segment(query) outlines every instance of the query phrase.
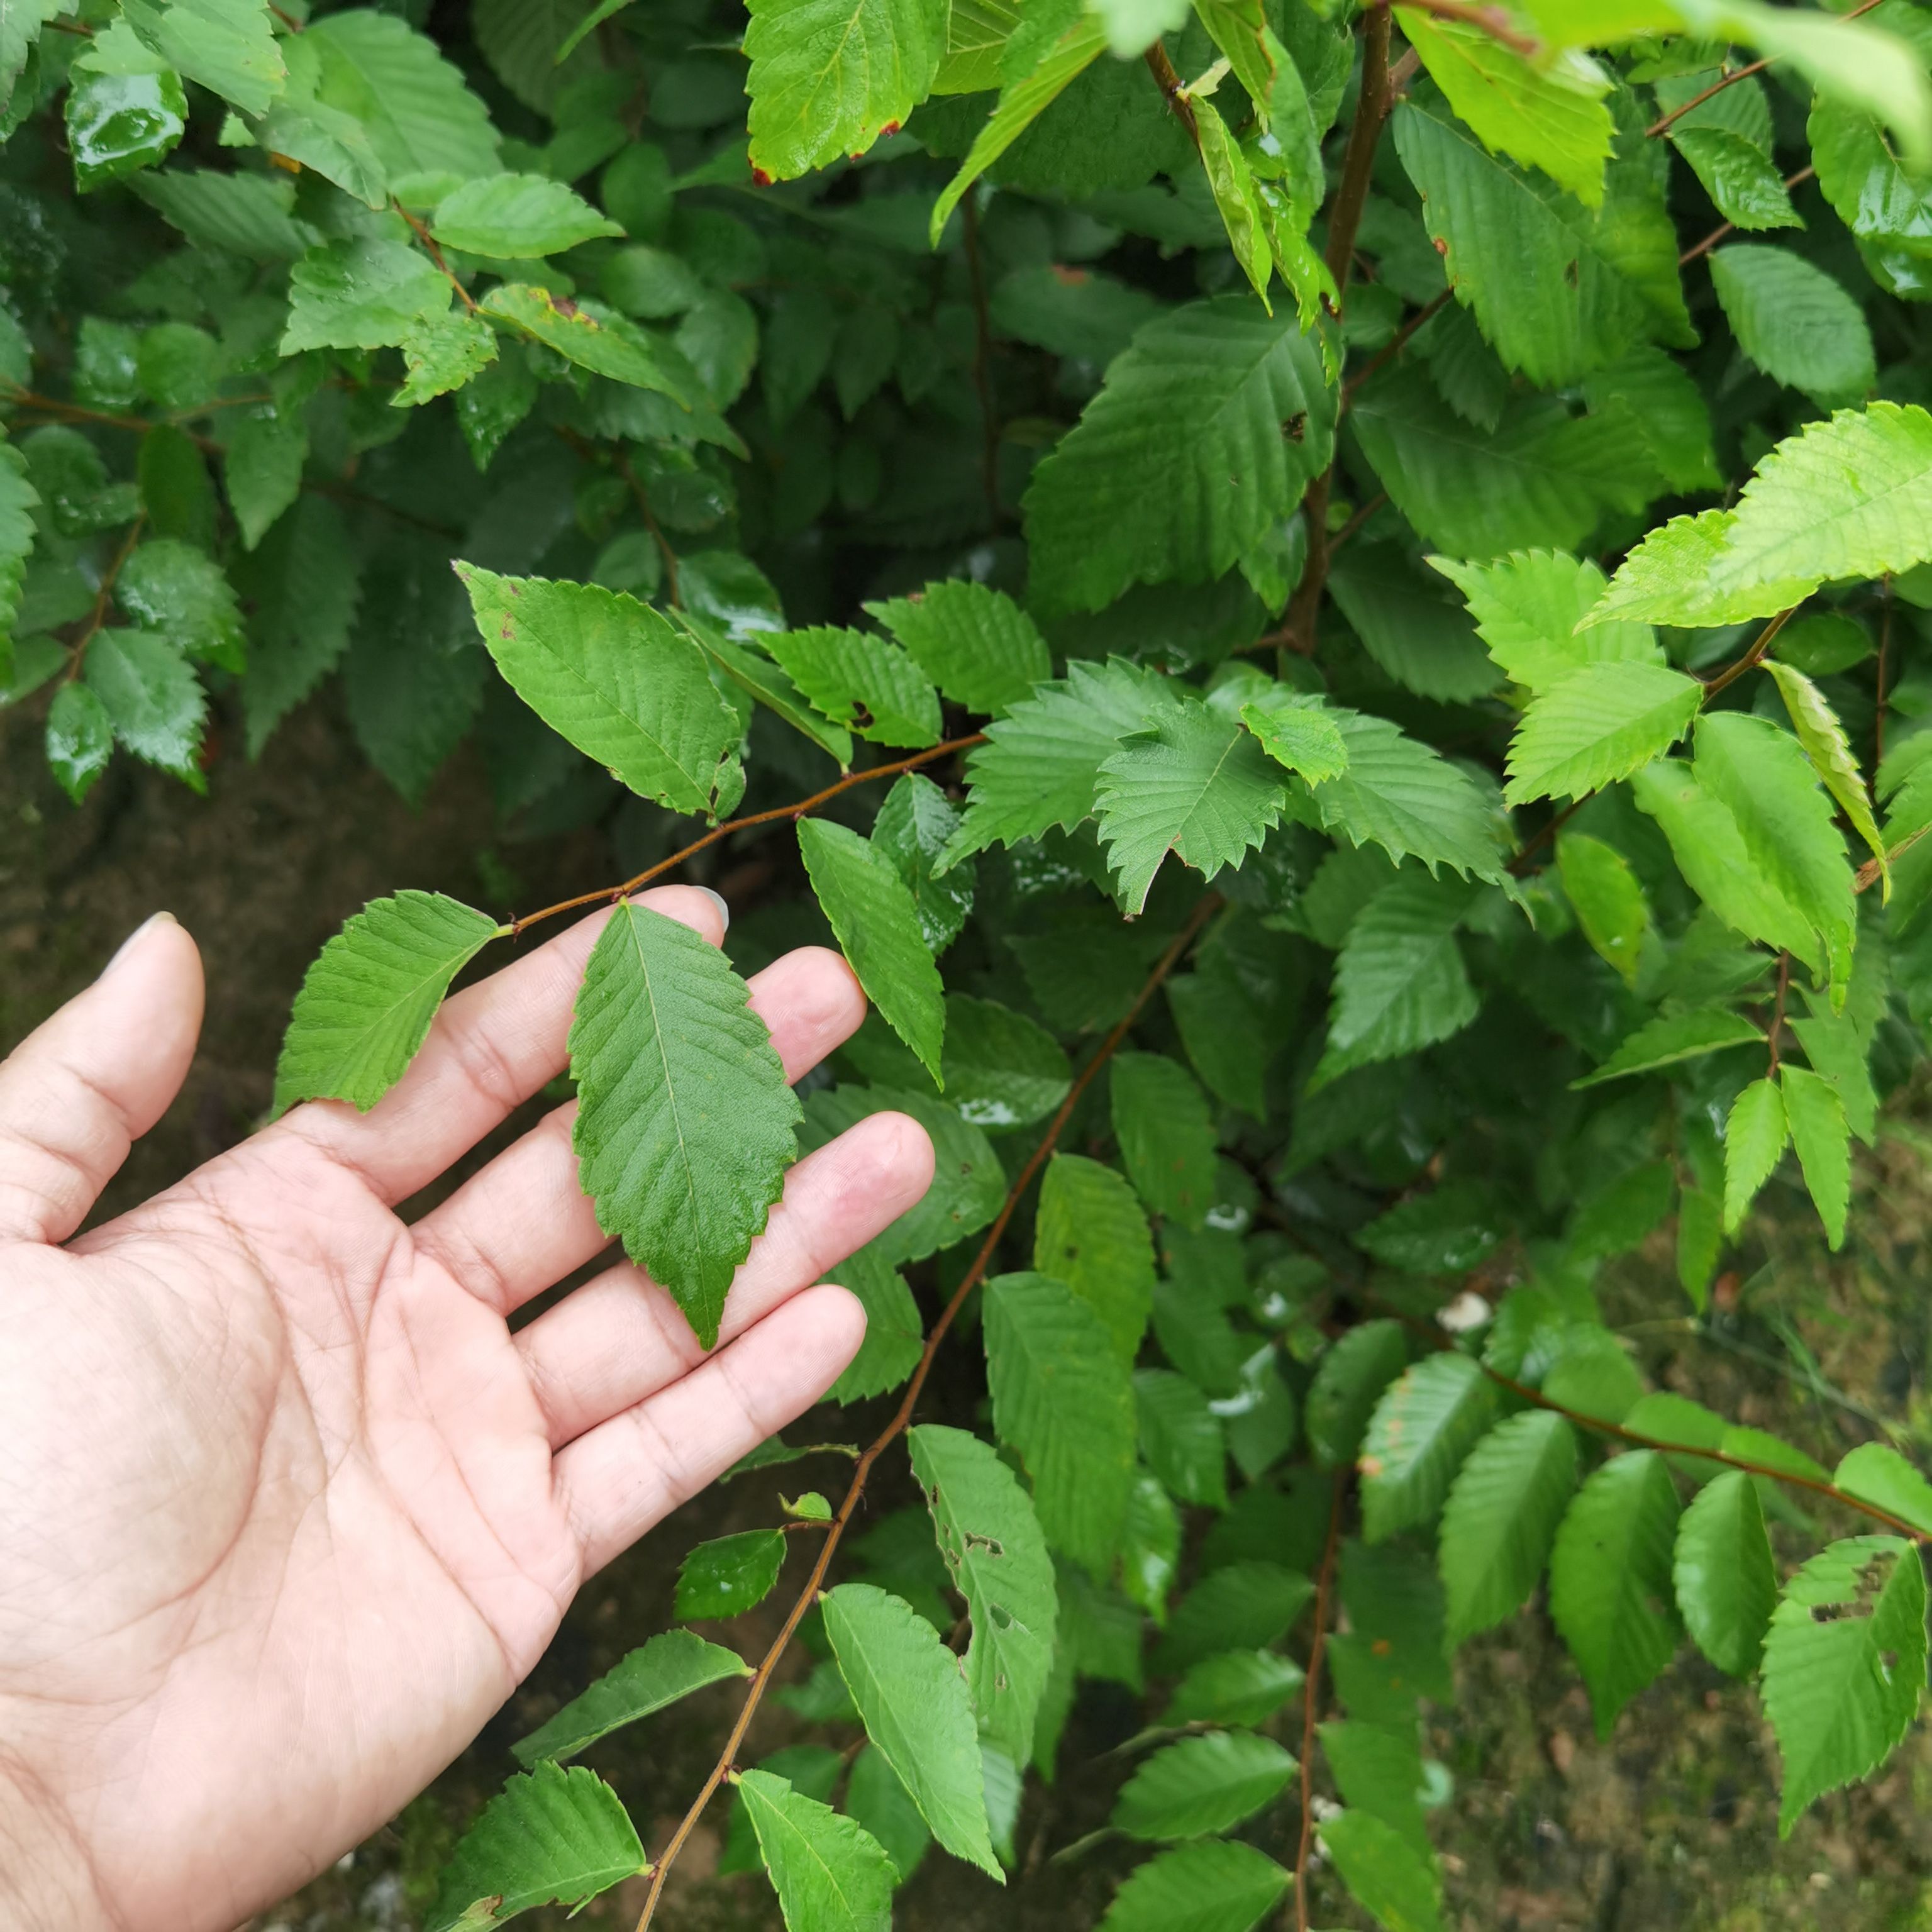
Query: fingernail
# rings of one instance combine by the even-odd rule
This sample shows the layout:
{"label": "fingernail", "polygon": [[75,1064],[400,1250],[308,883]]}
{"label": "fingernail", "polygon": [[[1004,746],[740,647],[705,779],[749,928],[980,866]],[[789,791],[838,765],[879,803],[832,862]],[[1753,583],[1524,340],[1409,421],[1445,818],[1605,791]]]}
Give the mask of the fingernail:
{"label": "fingernail", "polygon": [[710,888],[700,886],[695,888],[712,900],[718,910],[722,930],[728,932],[731,916],[729,904],[721,894]]}
{"label": "fingernail", "polygon": [[103,969],[99,977],[104,978],[117,968],[151,929],[163,923],[174,924],[178,922],[170,912],[162,910],[154,914],[129,934]]}

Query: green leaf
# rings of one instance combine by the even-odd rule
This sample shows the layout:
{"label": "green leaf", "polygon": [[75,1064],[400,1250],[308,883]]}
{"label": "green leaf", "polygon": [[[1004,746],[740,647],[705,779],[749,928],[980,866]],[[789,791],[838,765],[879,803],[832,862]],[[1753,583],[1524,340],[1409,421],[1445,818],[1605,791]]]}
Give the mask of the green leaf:
{"label": "green leaf", "polygon": [[1584,379],[1584,396],[1592,412],[1606,416],[1622,409],[1634,418],[1645,449],[1658,472],[1675,490],[1715,490],[1720,486],[1713,445],[1711,413],[1703,392],[1685,367],[1660,348],[1642,345]]}
{"label": "green leaf", "polygon": [[1063,1284],[1039,1274],[1011,1274],[996,1277],[984,1289],[984,1327],[994,1431],[1001,1442],[1015,1450],[1033,1481],[1035,1508],[1049,1544],[1097,1574],[1105,1574],[1115,1552],[1133,1471],[1136,1421],[1126,1367],[1100,1315]]}
{"label": "green leaf", "polygon": [[866,1311],[866,1330],[859,1350],[827,1394],[826,1400],[843,1404],[864,1400],[903,1384],[923,1354],[925,1337],[922,1318],[909,1287],[875,1241],[844,1259],[825,1277],[854,1293]]}
{"label": "green leaf", "polygon": [[1063,1282],[1097,1312],[1124,1364],[1132,1364],[1150,1312],[1155,1274],[1154,1250],[1146,1218],[1129,1182],[1115,1171],[1083,1156],[1058,1154],[1049,1162],[1042,1184],[1035,1225],[1034,1268]]}
{"label": "green leaf", "polygon": [[1322,1358],[1305,1400],[1305,1420],[1310,1450],[1318,1466],[1334,1469],[1354,1464],[1382,1394],[1404,1372],[1407,1350],[1400,1324],[1390,1319],[1380,1318],[1362,1323],[1344,1333]]}
{"label": "green leaf", "polygon": [[296,1000],[276,1070],[274,1108],[278,1112],[302,1100],[344,1099],[366,1112],[399,1079],[424,1040],[452,980],[485,944],[507,931],[488,916],[443,895],[408,890],[372,902],[350,918],[310,966]]}
{"label": "green leaf", "polygon": [[573,1757],[596,1741],[716,1682],[752,1676],[751,1668],[734,1652],[683,1629],[662,1633],[630,1653],[540,1727],[512,1746],[512,1753],[524,1766]]}
{"label": "green leaf", "polygon": [[1483,1184],[1451,1180],[1428,1192],[1416,1193],[1378,1216],[1352,1234],[1355,1244],[1389,1268],[1412,1274],[1466,1274],[1492,1252],[1504,1237],[1494,1196]]}
{"label": "green leaf", "polygon": [[474,1932],[546,1904],[576,1905],[650,1868],[634,1828],[615,1792],[590,1769],[544,1762],[530,1773],[513,1776],[464,1834],[441,1878],[436,1898],[425,1922],[428,1932]]}
{"label": "green leaf", "polygon": [[1906,168],[1876,118],[1821,94],[1813,102],[1807,132],[1820,187],[1827,200],[1864,246],[1860,251],[1881,286],[1895,293],[1922,293],[1924,243],[1932,235],[1932,205],[1928,202],[1926,185],[1916,170]]}
{"label": "green leaf", "polygon": [[1160,1669],[1184,1670],[1205,1657],[1229,1648],[1257,1649],[1278,1642],[1287,1634],[1316,1592],[1307,1576],[1274,1563],[1254,1559],[1225,1564],[1197,1582],[1177,1606],[1156,1660]]}
{"label": "green leaf", "polygon": [[1157,1368],[1136,1370],[1133,1382],[1142,1450],[1149,1467],[1168,1492],[1181,1502],[1225,1509],[1228,1502],[1226,1473],[1227,1450],[1221,1422],[1210,1407],[1208,1396],[1184,1376]]}
{"label": "green leaf", "polygon": [[496,137],[484,105],[428,38],[412,30],[400,16],[370,8],[335,12],[315,20],[301,37],[301,44],[320,58],[317,98],[359,124],[384,170],[392,176],[447,170],[464,178],[494,174],[498,168]]}
{"label": "green leaf", "polygon": [[1556,841],[1558,868],[1564,891],[1592,947],[1634,988],[1652,932],[1648,904],[1640,882],[1625,857],[1610,845],[1583,834],[1565,832]]}
{"label": "green leaf", "polygon": [[1916,1547],[1896,1537],[1872,1536],[1837,1541],[1805,1563],[1786,1585],[1766,1640],[1761,1695],[1784,1766],[1778,1828],[1785,1838],[1814,1798],[1875,1770],[1907,1733],[1926,1682],[1926,1588]]}
{"label": "green leaf", "polygon": [[1822,1075],[1788,1064],[1780,1070],[1780,1082],[1791,1140],[1796,1150],[1807,1186],[1826,1228],[1831,1247],[1835,1251],[1844,1244],[1850,1190],[1850,1130],[1837,1090]]}
{"label": "green leaf", "polygon": [[912,1876],[932,1843],[931,1833],[895,1770],[876,1748],[868,1744],[854,1761],[844,1802],[846,1812],[879,1841],[902,1882]]}
{"label": "green leaf", "polygon": [[1747,1044],[1764,1045],[1764,1035],[1754,1023],[1727,1009],[1712,1006],[1692,1009],[1682,1013],[1660,1015],[1632,1033],[1595,1072],[1571,1083],[1580,1090],[1616,1078],[1653,1071],[1734,1046]]}
{"label": "green leaf", "polygon": [[1453,936],[1469,904],[1467,891],[1448,883],[1404,876],[1378,890],[1350,926],[1336,964],[1327,1047],[1310,1084],[1312,1091],[1352,1069],[1412,1053],[1456,1034],[1475,1019],[1479,1004]]}
{"label": "green leaf", "polygon": [[[946,1092],[950,1102],[968,1122],[986,1129],[1003,1129],[1027,1125],[1045,1118],[1060,1103],[1072,1083],[1066,1054],[1050,1034],[1023,1015],[996,1002],[952,993],[946,998]],[[1042,1270],[1075,1285],[1064,1270],[1036,1262]]]}
{"label": "green leaf", "polygon": [[1582,797],[1653,762],[1688,730],[1702,700],[1703,688],[1695,679],[1653,663],[1621,662],[1589,664],[1532,700],[1510,746],[1505,800],[1513,806],[1544,796]]}
{"label": "green leaf", "polygon": [[1539,167],[1588,207],[1600,206],[1615,128],[1603,96],[1609,91],[1609,79],[1588,58],[1568,53],[1539,69],[1474,26],[1433,17],[1415,8],[1396,9],[1403,34],[1458,116],[1492,152],[1505,152],[1527,166]]}
{"label": "green leaf", "polygon": [[929,92],[946,51],[948,10],[933,0],[752,0],[743,48],[752,64],[745,89],[750,97],[750,160],[753,168],[772,180],[794,178],[846,154],[856,158],[886,132],[896,131]]}
{"label": "green leaf", "polygon": [[1238,722],[1198,703],[1187,703],[1166,711],[1144,731],[1131,735],[1099,766],[1095,794],[1096,816],[1125,910],[1132,916],[1142,911],[1155,875],[1168,851],[1210,880],[1225,865],[1238,868],[1248,849],[1258,847],[1279,820],[1286,795],[1273,764]]}
{"label": "green leaf", "polygon": [[207,705],[200,685],[179,648],[170,640],[142,631],[118,628],[100,631],[87,647],[83,676],[112,726],[116,740],[137,756],[181,779],[198,793],[206,788],[199,763]]}
{"label": "green leaf", "polygon": [[1071,21],[1058,38],[1039,45],[1037,58],[1021,72],[1008,74],[1006,58],[1000,60],[1001,92],[994,112],[973,143],[962,164],[934,202],[929,221],[929,242],[936,248],[949,219],[974,182],[995,163],[1074,81],[1097,59],[1107,45],[1105,26],[1097,17],[1088,14]]}
{"label": "green leaf", "polygon": [[246,647],[236,593],[218,566],[197,548],[176,539],[160,538],[140,546],[128,557],[116,586],[116,595],[124,610],[146,631],[193,658],[238,673],[245,663]]}
{"label": "green leaf", "polygon": [[238,410],[224,455],[224,479],[227,496],[246,549],[253,550],[298,496],[309,445],[306,427],[300,412],[260,405]]}
{"label": "green leaf", "polygon": [[1469,1454],[1450,1488],[1439,1531],[1438,1561],[1448,1598],[1448,1628],[1451,1646],[1513,1616],[1528,1599],[1545,1562],[1576,1478],[1577,1447],[1574,1430],[1564,1417],[1538,1408],[1511,1416],[1498,1424]]}
{"label": "green leaf", "polygon": [[1004,1882],[990,1843],[979,1743],[964,1675],[933,1627],[902,1600],[872,1586],[848,1582],[822,1598],[825,1631],[872,1742],[898,1774],[940,1845]]}
{"label": "green leaf", "polygon": [[1434,1857],[1420,1800],[1426,1788],[1419,1746],[1414,1729],[1400,1730],[1360,1718],[1349,1720],[1325,1722],[1318,1726],[1322,1750],[1346,1807],[1378,1818],[1398,1833],[1404,1843],[1432,1864]]}
{"label": "green leaf", "polygon": [[498,338],[481,316],[469,313],[440,314],[411,328],[401,340],[407,380],[390,400],[394,407],[416,407],[464,386],[496,358],[499,352]]}
{"label": "green leaf", "polygon": [[1495,1406],[1494,1385],[1477,1362],[1450,1352],[1430,1357],[1409,1368],[1382,1394],[1370,1421],[1360,1452],[1364,1538],[1372,1544],[1431,1520],[1442,1506],[1452,1479],[1468,1451],[1490,1426]]}
{"label": "green leaf", "polygon": [[1600,1738],[1607,1738],[1624,1705],[1662,1672],[1675,1650],[1680,1632],[1672,1606],[1672,1561],[1678,1515],[1676,1494],[1665,1460],[1654,1451],[1639,1450],[1614,1456],[1591,1476],[1571,1503],[1556,1537],[1550,1568],[1550,1614],[1585,1677]]}
{"label": "green leaf", "polygon": [[261,115],[283,91],[288,74],[266,0],[124,0],[120,17],[165,66],[186,79],[198,82],[247,113]]}
{"label": "green leaf", "polygon": [[13,445],[0,440],[0,688],[12,679],[15,626],[19,615],[28,560],[34,543],[34,528],[31,512],[40,506],[41,499],[28,478],[26,459]]}
{"label": "green leaf", "polygon": [[1709,259],[1713,286],[1742,350],[1772,380],[1802,391],[1826,408],[1867,394],[1876,382],[1875,352],[1863,312],[1844,286],[1814,263],[1788,250],[1757,244],[1735,244],[1717,250]]}
{"label": "green leaf", "polygon": [[499,576],[471,563],[458,563],[456,571],[469,594],[478,632],[507,682],[546,723],[634,791],[681,812],[710,812],[729,771],[740,733],[736,720],[712,686],[703,652],[688,633],[650,607],[596,585]]}
{"label": "green leaf", "polygon": [[1852,826],[1876,857],[1888,897],[1889,882],[1886,848],[1876,824],[1864,779],[1842,725],[1825,696],[1802,671],[1773,659],[1766,664],[1782,695],[1799,741],[1819,776]]}
{"label": "green leaf", "polygon": [[1292,1660],[1268,1649],[1232,1650],[1207,1658],[1187,1670],[1178,1684],[1161,1721],[1169,1726],[1194,1723],[1247,1725],[1263,1724],[1286,1704],[1304,1681],[1303,1671]]}
{"label": "green leaf", "polygon": [[1019,20],[1019,10],[1012,0],[956,0],[950,11],[946,55],[932,91],[936,95],[968,94],[996,88],[999,84],[1001,56]]}
{"label": "green leaf", "polygon": [[[666,614],[692,636],[724,677],[830,754],[842,770],[850,768],[852,758],[851,736],[843,728],[826,721],[810,708],[784,672],[752,648],[723,636],[712,624],[695,619],[688,610]],[[685,559],[683,576],[688,576],[691,560]]]}
{"label": "green leaf", "polygon": [[1769,154],[1754,142],[1728,128],[1678,124],[1670,130],[1671,141],[1694,170],[1721,216],[1736,229],[1751,231],[1804,225],[1791,204],[1790,194]]}
{"label": "green leaf", "polygon": [[622,236],[622,227],[601,214],[566,184],[539,175],[502,173],[469,180],[438,204],[430,230],[438,242],[472,254],[496,259],[529,259],[560,253],[598,236]]}
{"label": "green leaf", "polygon": [[784,1778],[755,1768],[741,1774],[736,1780],[787,1924],[815,1932],[890,1932],[892,1895],[899,1874],[884,1850],[862,1825],[794,1789]]}
{"label": "green leaf", "polygon": [[966,814],[946,856],[949,865],[994,845],[1037,838],[1055,826],[1071,830],[1093,813],[1100,767],[1126,735],[1139,730],[1152,715],[1174,702],[1157,676],[1118,658],[1100,664],[1073,661],[1065,679],[1043,685],[986,730],[988,742],[969,754],[967,767],[969,793]]}
{"label": "green leaf", "polygon": [[156,166],[176,146],[185,130],[188,109],[179,77],[173,72],[100,73],[77,62],[65,104],[66,136],[74,161],[75,185],[82,193]]}
{"label": "green leaf", "polygon": [[581,368],[614,382],[665,395],[688,416],[699,402],[694,372],[674,349],[600,303],[563,300],[534,285],[504,283],[490,290],[479,305],[484,316],[503,322]]}
{"label": "green leaf", "polygon": [[1239,716],[1272,759],[1314,785],[1341,776],[1348,769],[1348,753],[1336,719],[1317,699],[1280,685],[1270,685],[1258,698],[1241,704]]}
{"label": "green leaf", "polygon": [[98,698],[86,686],[64,682],[56,692],[49,710],[44,737],[44,752],[52,773],[74,804],[80,804],[110,764],[113,747],[113,728]]}
{"label": "green leaf", "polygon": [[448,313],[451,285],[424,256],[400,243],[375,236],[330,242],[308,253],[292,271],[290,316],[279,346],[284,357],[313,348],[371,349],[400,343],[419,323]]}
{"label": "green leaf", "polygon": [[1297,1770],[1296,1760],[1279,1744],[1250,1731],[1233,1731],[1186,1738],[1154,1754],[1143,1762],[1119,1794],[1109,1822],[1130,1838],[1156,1842],[1208,1837],[1229,1831],[1279,1796]]}
{"label": "green leaf", "polygon": [[1852,1450],[1840,1461],[1832,1478],[1835,1488],[1875,1504],[1918,1529],[1932,1534],[1932,1484],[1896,1450],[1883,1443],[1870,1442]]}
{"label": "green leaf", "polygon": [[1778,1593],[1776,1572],[1754,1479],[1742,1471],[1727,1471],[1704,1486],[1684,1512],[1676,1534],[1672,1576],[1676,1599],[1689,1634],[1706,1658],[1732,1676],[1743,1678],[1755,1672]]}
{"label": "green leaf", "polygon": [[250,605],[249,663],[241,686],[248,756],[256,758],[278,724],[340,660],[347,647],[358,603],[360,562],[336,504],[320,496],[304,495],[270,530],[253,556],[237,561],[236,581]]}
{"label": "green leaf", "polygon": [[1246,157],[1210,100],[1204,95],[1190,95],[1200,158],[1231,248],[1268,314],[1271,312],[1268,292],[1274,272],[1270,223],[1258,196]]}
{"label": "green leaf", "polygon": [[[1332,454],[1336,400],[1322,373],[1318,346],[1287,314],[1270,319],[1244,296],[1196,302],[1149,322],[1108,370],[1106,382],[1076,426],[1034,470],[1023,505],[1036,588],[1061,610],[1098,610],[1138,582],[1204,582],[1223,576],[1294,505]],[[1148,492],[1143,478],[1161,476],[1161,492]]]}
{"label": "green leaf", "polygon": [[972,1628],[965,1659],[966,1678],[981,1730],[1019,1764],[1031,1759],[1036,1713],[1052,1664],[1058,1610],[1053,1567],[1032,1502],[995,1450],[974,1435],[937,1424],[911,1429],[908,1440],[913,1467],[933,1516],[940,1551],[956,1587],[966,1599]]}
{"label": "green leaf", "polygon": [[766,649],[808,701],[828,717],[872,741],[920,748],[939,742],[942,730],[939,703],[933,687],[906,652],[877,634],[832,626],[777,633],[763,640]]}
{"label": "green leaf", "polygon": [[314,239],[314,230],[293,218],[293,183],[278,183],[260,174],[172,169],[146,174],[132,184],[136,193],[192,241],[262,262],[292,262],[304,254]]}
{"label": "green leaf", "polygon": [[1150,1213],[1168,1216],[1188,1227],[1198,1228],[1216,1198],[1217,1179],[1215,1130],[1204,1096],[1186,1070],[1166,1055],[1121,1052],[1115,1055],[1110,1066],[1111,1117],[1124,1163],[1137,1192]]}
{"label": "green leaf", "polygon": [[61,0],[17,0],[0,11],[0,106],[4,105],[28,62],[43,26],[64,10]]}
{"label": "green leaf", "polygon": [[700,1544],[687,1555],[678,1573],[674,1615],[684,1620],[728,1619],[758,1605],[775,1586],[786,1554],[786,1537],[782,1530],[760,1528]]}
{"label": "green leaf", "polygon": [[940,1084],[945,1015],[941,980],[921,928],[918,908],[890,856],[851,829],[824,818],[804,818],[797,824],[798,843],[814,893],[868,998]]}
{"label": "green leaf", "polygon": [[795,1155],[791,1127],[801,1114],[764,1022],[748,1010],[748,991],[720,952],[683,925],[628,902],[616,909],[591,955],[568,1043],[580,1105],[573,1134],[582,1185],[596,1202],[599,1227],[622,1238],[627,1252],[673,1296],[706,1348],[713,1345],[730,1282],[782,1189],[784,1172]]}
{"label": "green leaf", "polygon": [[866,610],[890,631],[943,694],[974,712],[999,718],[1034,693],[1034,687],[1052,676],[1052,658],[1032,620],[1004,593],[963,578],[934,582],[910,596],[866,604]]}
{"label": "green leaf", "polygon": [[1724,1229],[1727,1234],[1735,1234],[1753,1199],[1774,1171],[1788,1141],[1788,1126],[1785,1102],[1777,1080],[1767,1078],[1754,1081],[1740,1093],[1731,1108],[1725,1130]]}
{"label": "green leaf", "polygon": [[1391,1825],[1364,1810],[1348,1808],[1322,1820],[1318,1828],[1320,1843],[1352,1895],[1390,1932],[1440,1932],[1440,1881],[1432,1864]]}
{"label": "green leaf", "polygon": [[1684,308],[1676,260],[1679,248],[1663,201],[1658,175],[1639,136],[1625,136],[1630,151],[1610,163],[1600,205],[1588,209],[1555,183],[1486,152],[1472,130],[1446,112],[1440,102],[1426,94],[1400,103],[1392,119],[1401,161],[1423,200],[1424,221],[1441,250],[1458,299],[1473,310],[1503,362],[1540,388],[1556,388],[1612,361],[1635,344],[1652,338],[1682,347],[1696,340]]}
{"label": "green leaf", "polygon": [[1261,1852],[1244,1843],[1208,1840],[1168,1851],[1138,1866],[1121,1886],[1099,1926],[1099,1932],[1250,1932],[1275,1906],[1290,1884],[1290,1874]]}
{"label": "green leaf", "polygon": [[1724,922],[1744,936],[1792,952],[1814,968],[1823,962],[1814,927],[1771,880],[1760,875],[1753,866],[1736,818],[1716,794],[1701,784],[1693,767],[1680,760],[1665,759],[1634,775],[1631,784],[1637,804],[1664,831],[1678,869],[1704,904]]}
{"label": "green leaf", "polygon": [[1664,655],[1649,626],[1636,623],[1600,625],[1578,635],[1576,627],[1600,600],[1606,581],[1595,563],[1564,553],[1534,550],[1516,552],[1487,563],[1465,563],[1439,556],[1428,560],[1461,590],[1490,656],[1511,680],[1540,693],[1591,663],[1611,661],[1661,664]]}
{"label": "green leaf", "polygon": [[1137,1474],[1130,1493],[1120,1544],[1120,1579],[1123,1593],[1161,1628],[1166,1625],[1168,1597],[1178,1570],[1183,1533],[1180,1510],[1158,1477],[1149,1471]]}

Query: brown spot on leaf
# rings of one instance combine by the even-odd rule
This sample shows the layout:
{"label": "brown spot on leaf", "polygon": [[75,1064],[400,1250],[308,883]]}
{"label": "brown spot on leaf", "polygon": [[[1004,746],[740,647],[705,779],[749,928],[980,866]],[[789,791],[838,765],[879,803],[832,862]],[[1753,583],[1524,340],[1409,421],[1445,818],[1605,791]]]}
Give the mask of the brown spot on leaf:
{"label": "brown spot on leaf", "polygon": [[772,176],[760,167],[754,166],[751,171],[754,184],[762,188],[772,184]]}
{"label": "brown spot on leaf", "polygon": [[1052,267],[1052,274],[1065,286],[1078,286],[1087,284],[1091,278],[1090,271],[1055,262]]}

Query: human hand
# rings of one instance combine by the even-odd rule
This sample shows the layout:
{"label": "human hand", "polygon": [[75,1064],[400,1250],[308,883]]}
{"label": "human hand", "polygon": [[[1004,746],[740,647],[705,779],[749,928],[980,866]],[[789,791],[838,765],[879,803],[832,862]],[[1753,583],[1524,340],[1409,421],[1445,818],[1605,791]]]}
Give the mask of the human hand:
{"label": "human hand", "polygon": [[[563,1106],[412,1226],[394,1212],[562,1068],[571,1004],[602,918],[592,918],[448,1001],[404,1080],[367,1116],[334,1101],[305,1105],[130,1214],[70,1241],[102,1187],[178,1090],[195,1046],[203,999],[199,953],[184,930],[164,917],[140,929],[100,979],[0,1063],[0,1917],[10,1932],[142,1927],[222,1932],[292,1890],[392,1814],[463,1748],[536,1662],[584,1579],[826,1390],[862,1338],[863,1311],[844,1289],[809,1285],[920,1198],[932,1175],[932,1148],[916,1122],[879,1114],[800,1163],[734,1282],[716,1352],[705,1357],[670,1298],[628,1263],[610,1267],[513,1336],[508,1315],[608,1245],[578,1180]],[[796,1079],[859,1024],[864,996],[837,955],[810,947],[784,957],[750,983],[789,1078]],[[719,902],[675,886],[642,901],[718,941]]]}

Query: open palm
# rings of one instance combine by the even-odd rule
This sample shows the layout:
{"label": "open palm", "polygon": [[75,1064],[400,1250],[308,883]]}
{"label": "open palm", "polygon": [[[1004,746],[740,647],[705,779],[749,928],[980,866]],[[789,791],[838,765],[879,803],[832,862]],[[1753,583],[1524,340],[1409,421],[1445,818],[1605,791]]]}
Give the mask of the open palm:
{"label": "open palm", "polygon": [[[508,1316],[606,1246],[577,1179],[565,1106],[412,1226],[394,1212],[560,1070],[574,990],[602,918],[585,922],[448,1002],[409,1074],[367,1117],[334,1102],[306,1105],[128,1215],[70,1240],[102,1186],[179,1088],[199,1030],[202,982],[194,942],[170,920],[146,927],[103,976],[0,1064],[0,1916],[8,1928],[228,1928],[291,1889],[392,1814],[464,1747],[536,1660],[581,1581],[831,1384],[862,1338],[862,1311],[844,1290],[809,1285],[917,1199],[931,1180],[931,1149],[914,1122],[875,1115],[799,1166],[732,1288],[718,1351],[705,1357],[670,1299],[629,1264],[613,1265],[513,1335]],[[863,998],[836,955],[806,948],[753,981],[754,1002],[794,1080],[853,1030]],[[710,895],[672,887],[646,901],[716,941],[722,922]]]}

